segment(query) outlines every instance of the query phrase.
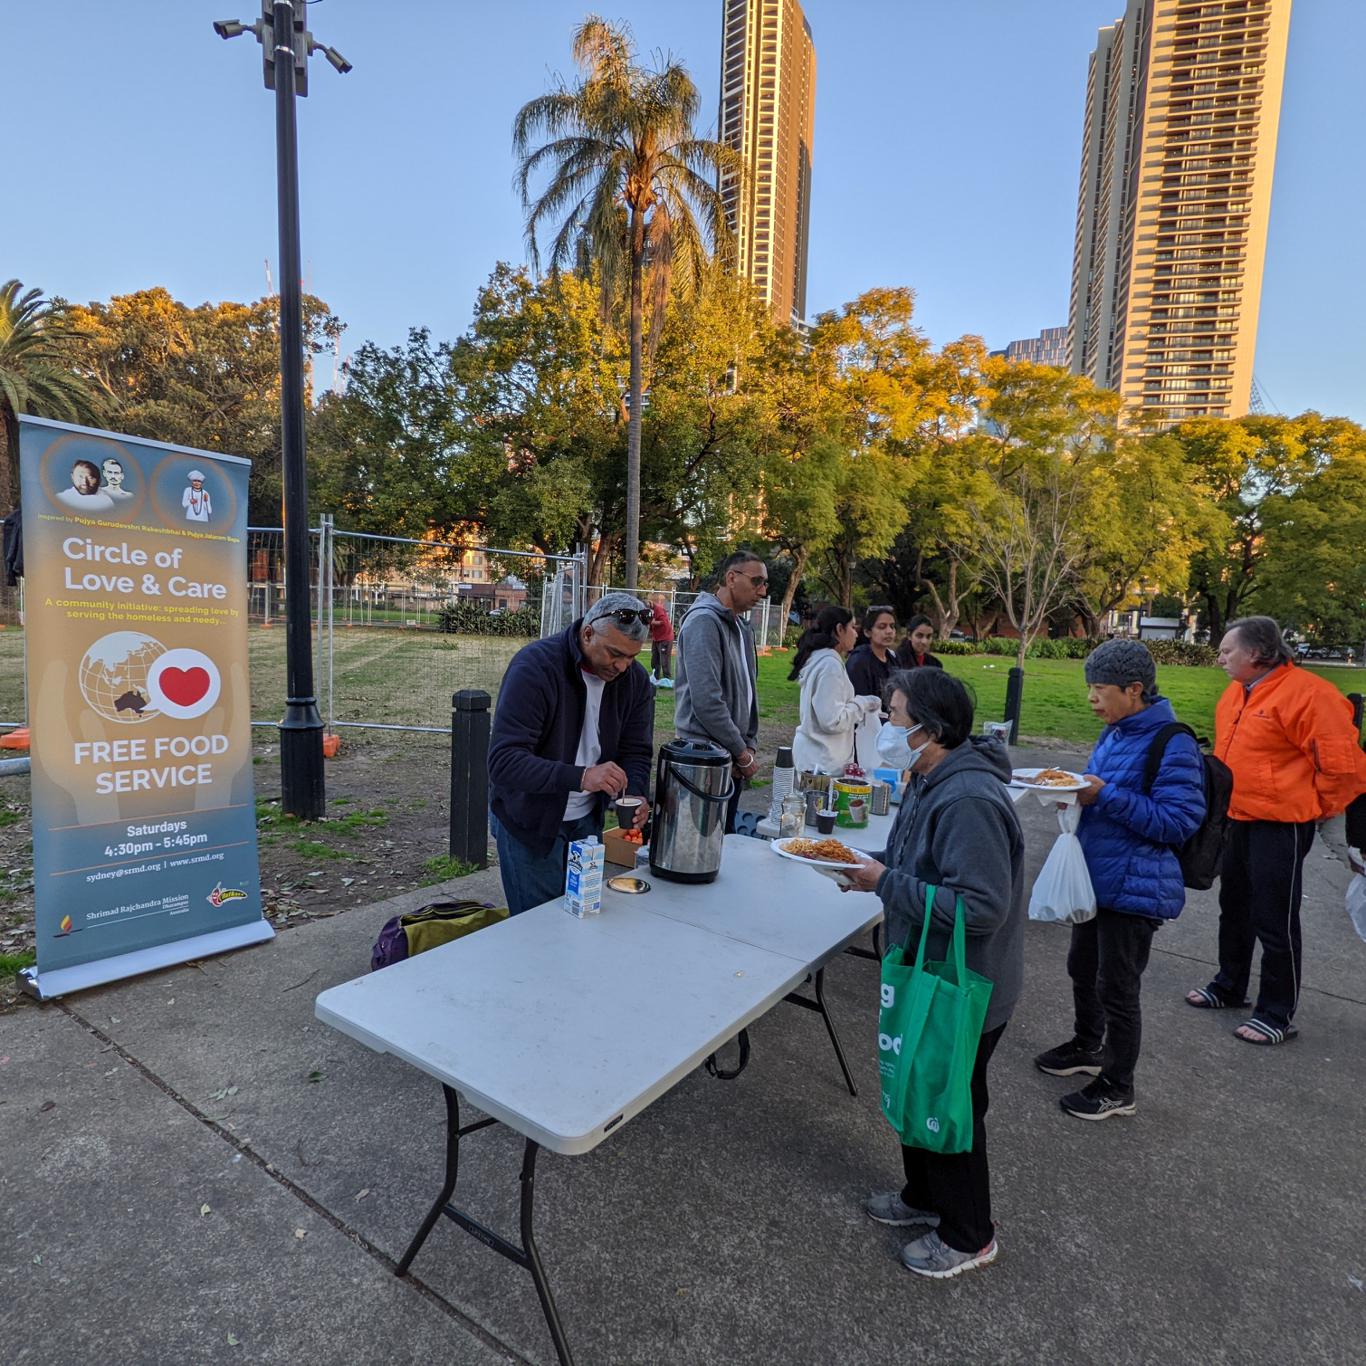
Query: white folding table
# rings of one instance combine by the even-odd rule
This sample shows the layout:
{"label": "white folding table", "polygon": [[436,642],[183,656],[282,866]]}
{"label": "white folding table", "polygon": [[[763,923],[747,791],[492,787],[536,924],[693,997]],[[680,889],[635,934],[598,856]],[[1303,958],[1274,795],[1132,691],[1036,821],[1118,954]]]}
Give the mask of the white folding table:
{"label": "white folding table", "polygon": [[[447,1109],[446,1171],[442,1190],[396,1268],[403,1275],[442,1213],[479,1240],[530,1272],[561,1363],[573,1360],[532,1233],[534,1173],[539,1148],[573,1156],[590,1151],[778,1002],[794,998],[823,1013],[842,1066],[844,1059],[825,1006],[794,995],[796,989],[882,916],[875,898],[842,894],[833,882],[776,856],[766,844],[741,836],[726,837],[721,873],[712,884],[682,885],[651,876],[652,891],[642,897],[605,892],[602,914],[579,921],[564,911],[558,899],[438,949],[322,992],[314,1003],[317,1017],[375,1050],[392,1053],[441,1082]],[[500,1121],[526,1139],[521,1170],[520,1244],[511,1241],[450,1203],[457,1182],[460,1138]],[[461,1093],[487,1116],[462,1128],[458,1104]]]}

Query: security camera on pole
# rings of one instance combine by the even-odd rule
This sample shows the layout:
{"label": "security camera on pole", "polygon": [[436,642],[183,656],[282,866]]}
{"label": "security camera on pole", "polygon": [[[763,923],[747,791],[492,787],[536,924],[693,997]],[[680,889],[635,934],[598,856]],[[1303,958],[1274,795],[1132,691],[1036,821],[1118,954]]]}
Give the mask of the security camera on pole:
{"label": "security camera on pole", "polygon": [[304,0],[262,0],[262,18],[250,26],[234,20],[216,21],[212,27],[225,40],[250,31],[263,48],[265,86],[275,92],[280,289],[281,402],[285,540],[287,700],[280,731],[283,810],[301,819],[314,820],[324,814],[323,724],[315,697],[310,619],[310,588],[308,568],[308,524],[304,432],[304,383],[295,94],[307,95],[307,58],[319,50],[341,75],[353,69],[334,49],[315,43],[307,30]]}

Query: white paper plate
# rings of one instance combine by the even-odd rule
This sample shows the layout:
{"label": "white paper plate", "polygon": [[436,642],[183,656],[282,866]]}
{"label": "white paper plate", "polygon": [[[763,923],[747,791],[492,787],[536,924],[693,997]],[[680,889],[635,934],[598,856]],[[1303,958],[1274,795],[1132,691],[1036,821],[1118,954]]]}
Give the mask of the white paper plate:
{"label": "white paper plate", "polygon": [[[1041,794],[1078,792],[1085,789],[1088,785],[1079,774],[1071,774],[1075,781],[1070,784],[1055,784],[1037,785],[1030,780],[1045,768],[1036,768],[1013,769],[1012,778],[1015,783],[1028,788],[1032,791]],[[1064,772],[1072,772],[1067,770],[1058,770]]]}
{"label": "white paper plate", "polygon": [[[857,865],[832,861],[813,859],[789,852],[785,846],[790,845],[795,838],[812,838],[810,837],[790,837],[773,841],[770,847],[781,857],[808,867],[825,876],[841,881]],[[862,851],[853,850],[857,855]],[[828,838],[838,838],[832,835]]]}

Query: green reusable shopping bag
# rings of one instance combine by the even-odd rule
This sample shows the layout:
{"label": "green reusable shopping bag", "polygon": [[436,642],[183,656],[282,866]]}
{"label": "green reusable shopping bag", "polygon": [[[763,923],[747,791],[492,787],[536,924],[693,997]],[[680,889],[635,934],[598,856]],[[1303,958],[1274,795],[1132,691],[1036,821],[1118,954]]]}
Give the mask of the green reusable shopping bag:
{"label": "green reusable shopping bag", "polygon": [[973,1141],[971,1079],[993,983],[966,967],[963,898],[957,897],[950,962],[923,962],[936,889],[929,887],[918,952],[912,965],[905,964],[905,946],[894,946],[883,959],[879,1029],[879,1064],[883,1113],[906,1145],[943,1153],[969,1152]]}

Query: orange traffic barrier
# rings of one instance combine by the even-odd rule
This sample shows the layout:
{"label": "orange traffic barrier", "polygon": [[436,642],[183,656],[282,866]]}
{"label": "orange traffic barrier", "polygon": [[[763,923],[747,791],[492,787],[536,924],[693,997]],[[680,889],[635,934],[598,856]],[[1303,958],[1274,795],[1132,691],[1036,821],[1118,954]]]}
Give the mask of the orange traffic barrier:
{"label": "orange traffic barrier", "polygon": [[340,736],[333,733],[328,733],[323,736],[322,744],[324,756],[328,758],[335,757],[340,748]]}
{"label": "orange traffic barrier", "polygon": [[25,750],[30,749],[30,732],[28,727],[22,727],[11,731],[0,737],[0,748],[6,749]]}

